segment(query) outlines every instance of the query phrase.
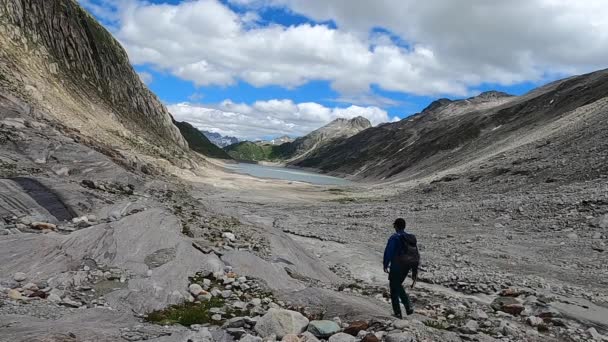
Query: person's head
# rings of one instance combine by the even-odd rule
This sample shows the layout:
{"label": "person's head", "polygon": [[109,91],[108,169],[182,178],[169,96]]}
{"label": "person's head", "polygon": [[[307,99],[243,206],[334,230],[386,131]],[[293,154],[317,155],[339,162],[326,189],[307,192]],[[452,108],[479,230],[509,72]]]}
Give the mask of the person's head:
{"label": "person's head", "polygon": [[397,218],[394,222],[393,226],[396,231],[401,231],[405,229],[406,227],[406,221],[402,218]]}

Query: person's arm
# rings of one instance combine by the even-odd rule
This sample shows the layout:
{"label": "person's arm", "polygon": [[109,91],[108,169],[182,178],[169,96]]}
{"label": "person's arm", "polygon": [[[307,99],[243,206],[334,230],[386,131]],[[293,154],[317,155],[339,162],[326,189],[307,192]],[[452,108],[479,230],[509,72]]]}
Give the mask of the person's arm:
{"label": "person's arm", "polygon": [[395,242],[393,238],[390,238],[386,246],[384,253],[383,263],[384,271],[388,273],[388,269],[391,261],[393,258],[395,251]]}

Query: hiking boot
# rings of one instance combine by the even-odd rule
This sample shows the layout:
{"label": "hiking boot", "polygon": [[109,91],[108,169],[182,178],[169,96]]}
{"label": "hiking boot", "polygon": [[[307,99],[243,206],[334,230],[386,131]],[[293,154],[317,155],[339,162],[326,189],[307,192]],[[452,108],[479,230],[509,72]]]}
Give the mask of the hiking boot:
{"label": "hiking boot", "polygon": [[408,316],[413,314],[414,313],[414,309],[406,309],[406,313]]}
{"label": "hiking boot", "polygon": [[395,314],[392,316],[398,319],[402,319],[403,318],[401,313],[397,313],[399,314]]}

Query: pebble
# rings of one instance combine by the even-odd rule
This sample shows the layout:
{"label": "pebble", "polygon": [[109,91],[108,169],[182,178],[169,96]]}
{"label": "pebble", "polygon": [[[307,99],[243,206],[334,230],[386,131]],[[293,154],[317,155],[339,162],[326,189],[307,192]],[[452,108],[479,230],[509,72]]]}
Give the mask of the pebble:
{"label": "pebble", "polygon": [[211,319],[215,321],[221,321],[222,319],[222,318],[221,314],[216,314],[212,315]]}
{"label": "pebble", "polygon": [[57,228],[58,227],[54,224],[49,223],[45,222],[32,222],[30,226],[35,229],[42,230],[56,230]]}
{"label": "pebble", "polygon": [[61,302],[61,297],[58,295],[54,293],[50,293],[52,294],[49,294],[48,299],[49,301],[57,303]]}
{"label": "pebble", "polygon": [[8,291],[8,296],[9,298],[14,300],[18,300],[23,298],[21,293],[18,291],[14,289],[12,289]]}
{"label": "pebble", "polygon": [[246,334],[246,335],[242,337],[239,341],[240,342],[261,342],[264,340],[260,337],[251,335],[252,334]]}
{"label": "pebble", "polygon": [[406,320],[395,320],[393,323],[393,327],[396,329],[402,330],[408,327],[409,326],[409,322]]}
{"label": "pebble", "polygon": [[526,319],[526,323],[531,326],[534,327],[536,327],[544,323],[543,319],[539,317],[533,316],[531,316]]}
{"label": "pebble", "polygon": [[84,216],[80,217],[76,217],[72,219],[72,223],[77,224],[81,223],[82,222],[87,222],[89,221],[87,216]]}
{"label": "pebble", "polygon": [[18,282],[21,282],[27,279],[27,275],[25,273],[21,272],[17,272],[13,275],[13,279]]}
{"label": "pebble", "polygon": [[385,341],[388,342],[412,342],[416,341],[415,337],[410,333],[394,333],[386,336]]}
{"label": "pebble", "polygon": [[232,306],[237,309],[243,310],[247,307],[247,303],[241,301],[237,301],[237,302],[232,303]]}
{"label": "pebble", "polygon": [[568,235],[567,233],[567,238],[573,240],[578,239],[578,235],[575,233],[569,233]]}
{"label": "pebble", "polygon": [[193,296],[197,296],[203,292],[204,291],[202,287],[200,285],[196,284],[190,284],[189,287],[189,291]]}
{"label": "pebble", "polygon": [[320,340],[311,333],[309,332],[305,332],[300,335],[300,341],[303,342],[319,342]]}
{"label": "pebble", "polygon": [[487,320],[488,318],[488,316],[486,312],[480,309],[475,309],[477,310],[474,310],[471,316],[473,319],[480,320]]}
{"label": "pebble", "polygon": [[208,292],[204,294],[200,294],[197,296],[197,300],[203,302],[211,300],[213,296],[209,293]]}
{"label": "pebble", "polygon": [[245,335],[246,333],[247,332],[243,329],[237,328],[229,328],[225,330],[228,334],[236,339],[238,339]]}
{"label": "pebble", "polygon": [[236,317],[228,320],[224,323],[223,328],[240,328],[245,327],[246,324],[247,326],[247,321],[246,317]]}
{"label": "pebble", "polygon": [[60,304],[71,307],[75,308],[79,308],[82,304],[79,302],[75,301],[68,297],[64,297]]}
{"label": "pebble", "polygon": [[300,342],[300,338],[297,335],[293,334],[287,334],[289,335],[285,335],[281,340],[283,342]]}
{"label": "pebble", "polygon": [[231,241],[232,241],[236,240],[236,236],[233,233],[229,232],[224,232],[222,235],[222,237]]}
{"label": "pebble", "polygon": [[24,290],[35,291],[39,289],[37,285],[31,282],[26,284],[21,288]]}
{"label": "pebble", "polygon": [[479,325],[477,321],[473,320],[470,320],[460,329],[462,333],[469,334],[474,334],[478,331],[479,327]]}

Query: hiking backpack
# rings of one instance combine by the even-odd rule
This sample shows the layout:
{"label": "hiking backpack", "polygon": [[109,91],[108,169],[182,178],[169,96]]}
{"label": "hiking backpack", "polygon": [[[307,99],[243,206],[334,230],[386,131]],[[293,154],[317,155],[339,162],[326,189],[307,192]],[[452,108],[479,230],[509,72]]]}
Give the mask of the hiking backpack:
{"label": "hiking backpack", "polygon": [[408,268],[412,270],[413,276],[417,276],[419,264],[420,264],[420,256],[417,245],[417,240],[415,235],[406,233],[401,236],[400,240],[402,244],[403,252],[397,256],[397,261],[400,265]]}

